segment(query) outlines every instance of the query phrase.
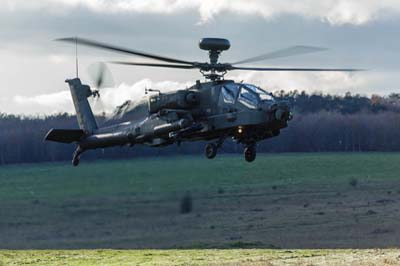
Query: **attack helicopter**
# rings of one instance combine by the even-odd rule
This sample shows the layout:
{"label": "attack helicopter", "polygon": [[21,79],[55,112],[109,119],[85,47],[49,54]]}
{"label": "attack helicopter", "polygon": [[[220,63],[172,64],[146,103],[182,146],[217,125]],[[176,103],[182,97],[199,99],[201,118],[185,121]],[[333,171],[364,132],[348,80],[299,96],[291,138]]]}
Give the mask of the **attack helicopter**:
{"label": "attack helicopter", "polygon": [[139,66],[181,69],[198,69],[207,81],[203,82],[196,81],[191,87],[170,92],[147,89],[150,94],[147,101],[142,104],[146,111],[139,121],[129,121],[105,127],[99,127],[88,101],[88,97],[100,97],[98,88],[92,89],[87,85],[83,84],[79,78],[67,79],[76,113],[79,129],[52,129],[45,135],[45,140],[64,143],[76,143],[77,147],[73,155],[72,162],[74,166],[78,165],[83,152],[87,150],[117,146],[133,146],[139,144],[158,147],[189,141],[209,141],[205,148],[205,156],[210,159],[214,158],[226,139],[231,137],[236,143],[244,145],[244,156],[246,161],[251,162],[256,159],[256,143],[262,140],[278,136],[283,128],[287,127],[289,121],[293,118],[288,101],[278,100],[270,93],[255,85],[223,79],[227,72],[236,70],[259,71],[359,71],[359,69],[335,68],[287,68],[239,66],[239,65],[264,60],[310,53],[321,51],[326,49],[312,46],[295,46],[238,61],[234,63],[222,63],[218,61],[220,54],[231,47],[229,40],[218,38],[204,38],[200,40],[199,45],[200,49],[207,51],[209,56],[209,62],[198,62],[177,59],[125,48],[82,38],[64,38],[57,40],[78,45],[83,45],[129,55],[137,56],[160,61],[162,63],[115,61],[109,63],[132,66]]}

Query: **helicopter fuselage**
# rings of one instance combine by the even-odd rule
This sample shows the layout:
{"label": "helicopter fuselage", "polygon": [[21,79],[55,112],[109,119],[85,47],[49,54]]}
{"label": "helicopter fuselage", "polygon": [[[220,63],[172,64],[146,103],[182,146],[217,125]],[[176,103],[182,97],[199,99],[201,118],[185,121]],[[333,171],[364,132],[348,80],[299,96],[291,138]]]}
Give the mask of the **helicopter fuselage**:
{"label": "helicopter fuselage", "polygon": [[253,161],[255,157],[256,142],[279,135],[281,129],[287,127],[287,123],[292,117],[288,103],[284,101],[277,101],[272,95],[253,85],[238,83],[228,80],[222,80],[203,83],[199,82],[189,88],[166,93],[157,92],[149,96],[146,102],[142,102],[136,109],[143,111],[137,114],[141,119],[98,128],[87,99],[94,93],[88,85],[83,85],[80,80],[77,78],[65,81],[69,84],[80,128],[79,130],[52,129],[47,133],[45,140],[67,143],[75,142],[78,146],[73,158],[73,164],[77,166],[81,154],[86,150],[116,146],[131,146],[140,144],[157,147],[190,141],[204,140],[208,141],[217,140],[206,146],[206,155],[209,159],[214,157],[226,138],[231,138],[245,147],[245,157],[247,161]]}
{"label": "helicopter fuselage", "polygon": [[287,122],[292,118],[287,101],[276,101],[273,96],[253,85],[238,83],[223,80],[203,83],[198,82],[190,88],[167,93],[156,93],[148,97],[147,106],[148,112],[141,122],[127,122],[95,130],[92,134],[81,139],[78,143],[81,150],[102,148],[120,145],[130,145],[141,144],[158,147],[186,141],[205,140],[217,140],[216,147],[222,145],[223,140],[229,137],[246,146],[254,145],[258,141],[279,135],[281,129],[287,126]]}

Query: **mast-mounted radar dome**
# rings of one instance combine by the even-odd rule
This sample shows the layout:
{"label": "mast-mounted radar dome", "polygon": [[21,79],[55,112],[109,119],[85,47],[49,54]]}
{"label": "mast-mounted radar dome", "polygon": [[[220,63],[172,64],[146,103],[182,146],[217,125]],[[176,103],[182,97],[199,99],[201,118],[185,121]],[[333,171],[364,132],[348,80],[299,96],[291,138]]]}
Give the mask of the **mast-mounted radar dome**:
{"label": "mast-mounted radar dome", "polygon": [[200,49],[209,51],[210,65],[207,66],[211,72],[211,76],[208,76],[215,80],[218,76],[219,75],[215,76],[215,70],[216,72],[215,66],[218,62],[218,59],[221,52],[230,48],[230,44],[229,40],[220,38],[203,38],[199,41],[199,45]]}
{"label": "mast-mounted radar dome", "polygon": [[210,50],[221,51],[227,50],[230,48],[230,44],[229,40],[225,39],[217,38],[203,38],[199,41],[199,45],[200,49],[205,50],[207,50],[212,51]]}

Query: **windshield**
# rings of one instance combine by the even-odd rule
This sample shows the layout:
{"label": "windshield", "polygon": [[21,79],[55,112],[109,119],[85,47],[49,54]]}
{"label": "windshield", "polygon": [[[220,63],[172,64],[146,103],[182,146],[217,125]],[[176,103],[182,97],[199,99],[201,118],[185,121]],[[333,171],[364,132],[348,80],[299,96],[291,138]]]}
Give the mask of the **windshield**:
{"label": "windshield", "polygon": [[234,103],[238,94],[239,88],[240,87],[236,84],[227,84],[223,86],[221,91],[223,96],[224,102],[229,103]]}
{"label": "windshield", "polygon": [[257,108],[259,101],[258,95],[248,88],[244,86],[242,86],[238,99],[240,102],[250,108],[254,108],[253,109]]}
{"label": "windshield", "polygon": [[246,88],[247,88],[251,91],[257,94],[259,94],[258,95],[262,101],[267,100],[273,100],[273,96],[272,95],[257,87],[253,85],[249,84],[244,84]]}
{"label": "windshield", "polygon": [[272,95],[257,87],[253,85],[249,84],[228,83],[221,87],[221,97],[225,103],[234,104],[236,101],[236,99],[243,104],[250,108],[256,109],[261,101],[270,101],[274,100]]}

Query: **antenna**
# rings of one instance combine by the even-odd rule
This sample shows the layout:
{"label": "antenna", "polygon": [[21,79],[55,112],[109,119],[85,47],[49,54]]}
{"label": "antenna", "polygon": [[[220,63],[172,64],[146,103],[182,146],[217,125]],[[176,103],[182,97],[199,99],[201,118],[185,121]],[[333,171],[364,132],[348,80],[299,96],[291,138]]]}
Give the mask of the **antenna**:
{"label": "antenna", "polygon": [[76,77],[79,78],[79,74],[78,61],[78,39],[76,36],[75,41],[75,45],[76,61]]}

